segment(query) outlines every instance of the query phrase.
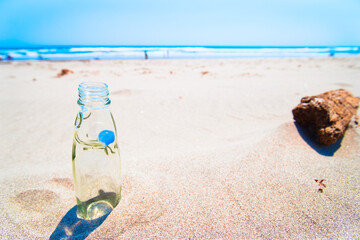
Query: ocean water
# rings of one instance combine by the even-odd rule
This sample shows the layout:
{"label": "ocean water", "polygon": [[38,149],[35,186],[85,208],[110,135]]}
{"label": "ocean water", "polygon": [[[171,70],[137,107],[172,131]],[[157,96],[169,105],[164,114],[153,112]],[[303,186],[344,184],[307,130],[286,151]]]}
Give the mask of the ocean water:
{"label": "ocean water", "polygon": [[75,46],[61,47],[53,47],[28,48],[8,49],[0,48],[0,61],[25,60],[87,60],[110,59],[178,59],[185,58],[189,59],[210,58],[270,58],[293,57],[339,57],[360,56],[360,46],[340,47],[220,47],[176,46],[172,47],[162,46],[147,46],[129,47],[125,46],[115,47],[77,47]]}

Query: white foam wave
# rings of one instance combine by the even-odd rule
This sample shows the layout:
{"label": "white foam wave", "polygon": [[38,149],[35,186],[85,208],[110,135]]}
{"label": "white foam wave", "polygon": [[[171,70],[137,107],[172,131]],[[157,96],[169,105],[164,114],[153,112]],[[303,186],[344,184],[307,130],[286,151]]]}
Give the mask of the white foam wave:
{"label": "white foam wave", "polygon": [[263,57],[316,57],[335,56],[360,55],[359,47],[314,47],[290,48],[263,47],[245,48],[197,47],[75,47],[71,48],[60,48],[38,49],[18,49],[0,50],[0,55],[2,60],[31,60],[36,59],[40,60],[45,59],[49,60],[104,59],[143,59],[147,57],[151,59],[168,58],[240,58]]}

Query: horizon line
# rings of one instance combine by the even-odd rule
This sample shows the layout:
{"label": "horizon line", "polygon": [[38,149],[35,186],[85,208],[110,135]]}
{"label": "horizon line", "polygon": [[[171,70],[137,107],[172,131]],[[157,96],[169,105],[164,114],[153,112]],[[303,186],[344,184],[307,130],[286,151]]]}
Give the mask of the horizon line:
{"label": "horizon line", "polygon": [[124,48],[128,47],[139,48],[147,48],[151,47],[156,48],[179,48],[188,47],[219,48],[323,48],[346,47],[360,47],[360,45],[304,45],[284,46],[278,45],[34,45],[30,46],[5,46],[7,47],[0,46],[0,49],[28,49],[51,48],[78,48],[95,47],[93,48],[100,47],[106,47],[113,48],[120,47],[118,48],[124,47]]}

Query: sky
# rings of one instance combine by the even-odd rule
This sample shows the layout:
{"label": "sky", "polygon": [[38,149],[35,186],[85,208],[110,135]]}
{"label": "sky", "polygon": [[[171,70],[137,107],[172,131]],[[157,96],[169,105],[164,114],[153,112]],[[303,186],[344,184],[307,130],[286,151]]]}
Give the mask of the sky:
{"label": "sky", "polygon": [[141,45],[192,46],[360,46],[360,0],[220,0],[216,1],[208,0],[183,0],[177,1],[163,0],[32,0],[0,0],[0,47],[21,47],[63,45],[100,45],[104,46],[113,45],[137,46]]}

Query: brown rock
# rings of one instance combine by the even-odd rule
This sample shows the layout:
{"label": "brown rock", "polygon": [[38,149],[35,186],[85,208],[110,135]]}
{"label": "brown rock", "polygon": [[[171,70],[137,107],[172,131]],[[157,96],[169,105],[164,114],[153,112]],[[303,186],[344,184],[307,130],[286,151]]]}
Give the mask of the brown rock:
{"label": "brown rock", "polygon": [[72,70],[68,69],[62,69],[60,73],[57,74],[58,77],[61,77],[70,73],[74,73]]}
{"label": "brown rock", "polygon": [[296,106],[292,111],[295,120],[300,125],[307,128],[316,134],[319,143],[325,145],[330,145],[334,143],[343,136],[351,120],[352,116],[356,114],[359,103],[359,98],[355,97],[349,92],[343,89],[339,89],[337,90],[330,91],[314,96],[309,96],[301,98],[301,103]]}

